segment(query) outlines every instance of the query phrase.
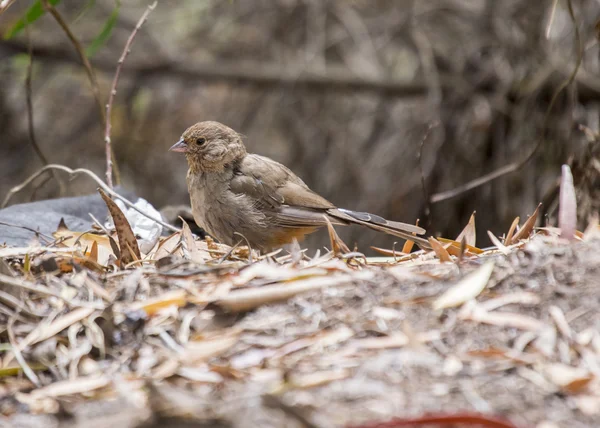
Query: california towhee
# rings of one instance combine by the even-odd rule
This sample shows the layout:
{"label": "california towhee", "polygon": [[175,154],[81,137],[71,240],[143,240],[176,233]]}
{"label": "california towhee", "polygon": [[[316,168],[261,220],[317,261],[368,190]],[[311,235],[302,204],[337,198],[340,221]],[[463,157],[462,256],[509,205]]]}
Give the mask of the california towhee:
{"label": "california towhee", "polygon": [[252,247],[267,251],[291,242],[295,238],[300,241],[304,236],[327,224],[326,218],[334,225],[358,224],[379,231],[406,239],[410,239],[428,248],[428,241],[410,234],[421,234],[426,231],[414,225],[390,221],[376,215],[337,208],[330,202],[312,191],[304,182],[285,166],[266,157],[254,154],[248,154],[240,135],[232,129],[218,122],[204,121],[189,127],[169,150],[185,153],[189,166],[187,181],[194,218],[197,224],[222,243],[233,245],[241,239],[235,232],[244,236]]}

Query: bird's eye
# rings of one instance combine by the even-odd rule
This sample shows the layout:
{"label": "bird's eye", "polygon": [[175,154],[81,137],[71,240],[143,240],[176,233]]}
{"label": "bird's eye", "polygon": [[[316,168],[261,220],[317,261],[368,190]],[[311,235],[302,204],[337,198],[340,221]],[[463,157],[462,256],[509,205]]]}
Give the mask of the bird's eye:
{"label": "bird's eye", "polygon": [[199,146],[203,145],[206,141],[207,140],[203,137],[200,137],[196,140],[196,144]]}

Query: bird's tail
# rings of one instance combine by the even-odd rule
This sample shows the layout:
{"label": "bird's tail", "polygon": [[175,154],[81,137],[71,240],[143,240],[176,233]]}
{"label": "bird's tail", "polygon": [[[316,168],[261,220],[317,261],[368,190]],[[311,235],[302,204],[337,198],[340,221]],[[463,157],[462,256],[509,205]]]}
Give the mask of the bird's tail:
{"label": "bird's tail", "polygon": [[327,214],[334,219],[342,222],[359,224],[377,231],[409,240],[413,241],[422,248],[431,250],[431,246],[427,240],[412,234],[423,234],[426,232],[423,228],[409,224],[387,220],[379,216],[368,213],[352,211],[344,209],[337,208],[328,210]]}

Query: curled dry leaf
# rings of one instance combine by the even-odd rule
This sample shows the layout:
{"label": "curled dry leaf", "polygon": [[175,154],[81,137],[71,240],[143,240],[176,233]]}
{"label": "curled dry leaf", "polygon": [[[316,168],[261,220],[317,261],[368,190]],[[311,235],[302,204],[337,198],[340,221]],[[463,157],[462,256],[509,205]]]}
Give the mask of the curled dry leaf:
{"label": "curled dry leaf", "polygon": [[466,302],[478,296],[483,291],[489,280],[494,268],[494,261],[485,264],[467,275],[433,302],[433,308],[437,310],[461,305]]}
{"label": "curled dry leaf", "polygon": [[106,204],[113,219],[119,242],[120,256],[120,262],[122,269],[128,264],[141,259],[141,256],[138,244],[134,234],[124,214],[118,206],[102,189],[98,188],[98,191]]}
{"label": "curled dry leaf", "polygon": [[523,226],[513,237],[510,242],[506,241],[506,245],[511,245],[520,241],[520,240],[528,238],[532,232],[535,226],[539,212],[539,210],[542,204],[540,202],[532,215],[528,219]]}

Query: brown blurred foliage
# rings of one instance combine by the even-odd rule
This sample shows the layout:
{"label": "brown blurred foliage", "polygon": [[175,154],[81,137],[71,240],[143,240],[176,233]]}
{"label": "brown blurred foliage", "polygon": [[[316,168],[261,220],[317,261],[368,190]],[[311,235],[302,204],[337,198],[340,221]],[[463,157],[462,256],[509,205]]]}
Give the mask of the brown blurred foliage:
{"label": "brown blurred foliage", "polygon": [[[526,216],[554,187],[563,162],[580,162],[584,215],[599,209],[592,192],[600,186],[597,177],[586,172],[590,156],[598,158],[598,144],[578,129],[582,124],[598,132],[600,87],[598,42],[595,28],[600,12],[597,0],[572,1],[584,56],[574,84],[560,94],[546,124],[544,118],[551,97],[576,66],[578,46],[566,1],[494,0],[230,0],[162,0],[138,35],[123,70],[113,111],[113,144],[124,185],[158,206],[187,203],[185,159],[166,151],[188,125],[200,120],[219,120],[247,136],[248,149],[285,163],[316,190],[341,207],[373,212],[395,220],[410,222],[421,216],[429,230],[451,237],[459,232],[473,210],[477,210],[479,233],[506,230],[516,215]],[[50,15],[32,23],[30,33],[34,52],[33,103],[38,144],[51,162],[90,169],[104,176],[103,129],[86,75],[70,42]],[[28,38],[24,32],[15,39],[0,41],[0,196],[42,166],[28,140],[25,89]],[[115,29],[107,44],[92,58],[105,102],[117,62],[126,40],[148,3],[136,0],[123,2]],[[115,6],[110,0],[86,1],[64,0],[57,7],[85,47],[97,34]],[[547,125],[547,137],[531,162],[519,171],[432,207],[428,217],[426,196],[452,188],[526,156]],[[355,228],[339,232],[348,244],[391,246],[393,239]],[[0,32],[4,32],[22,15],[29,2],[22,0],[0,16]],[[69,194],[92,192],[97,186],[83,177],[69,183]],[[51,181],[36,193],[36,198],[58,196],[57,185]],[[420,164],[419,151],[428,126],[439,121],[424,143]],[[21,202],[31,198],[31,190],[18,195]],[[325,243],[325,232],[311,243]]]}

